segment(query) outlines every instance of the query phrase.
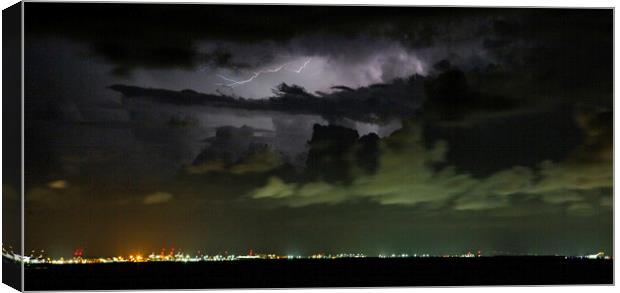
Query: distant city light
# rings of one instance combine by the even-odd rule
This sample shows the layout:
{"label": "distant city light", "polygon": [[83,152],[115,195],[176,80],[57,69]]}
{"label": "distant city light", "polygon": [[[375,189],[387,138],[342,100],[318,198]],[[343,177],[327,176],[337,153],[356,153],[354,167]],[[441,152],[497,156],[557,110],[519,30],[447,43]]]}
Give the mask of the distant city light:
{"label": "distant city light", "polygon": [[[474,258],[483,257],[480,249],[474,253],[471,251],[461,254],[448,254],[436,255],[425,253],[416,253],[412,254],[404,253],[379,254],[374,256],[368,256],[363,253],[339,253],[335,254],[317,253],[305,256],[301,255],[281,255],[270,253],[263,254],[255,253],[251,250],[245,255],[226,254],[204,255],[199,252],[193,256],[179,252],[175,254],[172,248],[168,254],[165,254],[163,248],[160,254],[152,253],[146,257],[141,254],[131,254],[126,257],[122,256],[87,258],[83,257],[83,250],[78,248],[71,259],[66,259],[62,257],[55,259],[45,256],[45,250],[40,250],[38,254],[33,250],[30,255],[25,256],[21,256],[3,247],[2,254],[7,259],[28,264],[51,264],[55,265],[74,264],[117,263],[166,262],[194,262],[227,261],[262,260],[297,259],[336,259],[359,258],[375,257],[382,258],[421,258],[438,257],[461,258]],[[613,257],[605,255],[604,251],[593,254],[572,256],[565,256],[565,259],[613,259]]]}

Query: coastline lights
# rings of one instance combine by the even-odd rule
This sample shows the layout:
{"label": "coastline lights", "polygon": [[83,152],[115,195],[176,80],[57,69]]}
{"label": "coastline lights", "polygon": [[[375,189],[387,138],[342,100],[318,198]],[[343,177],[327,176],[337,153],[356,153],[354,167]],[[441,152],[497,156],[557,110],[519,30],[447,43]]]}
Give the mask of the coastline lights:
{"label": "coastline lights", "polygon": [[[36,265],[39,264],[51,264],[55,265],[74,264],[120,263],[165,262],[207,262],[230,261],[265,260],[276,260],[287,259],[291,260],[300,259],[318,259],[323,260],[328,259],[351,258],[364,258],[369,257],[361,253],[346,253],[332,254],[318,253],[306,256],[296,255],[258,254],[251,253],[244,255],[225,254],[209,255],[198,254],[194,256],[187,254],[180,253],[163,255],[159,255],[152,253],[146,257],[139,253],[130,255],[126,258],[122,256],[90,258],[75,257],[68,259],[61,257],[57,259],[53,259],[49,257],[41,257],[21,256],[5,250],[2,255],[6,260]],[[447,254],[443,255],[395,253],[385,254],[380,254],[373,257],[384,258],[420,258],[437,257],[460,258],[471,258],[482,257],[479,251],[475,253],[468,251],[467,253],[461,254]],[[571,256],[564,256],[565,259],[585,259],[594,260],[607,259],[605,260],[613,259],[613,256],[608,256],[603,252],[599,252],[594,254]]]}

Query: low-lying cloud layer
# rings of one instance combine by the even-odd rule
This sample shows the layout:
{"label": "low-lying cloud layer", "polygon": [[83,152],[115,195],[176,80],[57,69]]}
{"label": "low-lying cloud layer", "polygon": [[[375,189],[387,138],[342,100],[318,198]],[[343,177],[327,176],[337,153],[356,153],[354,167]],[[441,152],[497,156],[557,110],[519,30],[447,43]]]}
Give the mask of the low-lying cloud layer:
{"label": "low-lying cloud layer", "polygon": [[[442,141],[428,148],[423,140],[422,130],[418,123],[413,121],[379,143],[378,167],[375,173],[355,175],[350,183],[341,182],[331,183],[321,180],[309,182],[286,182],[277,177],[271,177],[266,185],[254,191],[250,196],[256,199],[273,199],[282,204],[295,207],[317,204],[335,204],[363,199],[367,199],[382,204],[391,205],[395,204],[408,205],[424,204],[427,208],[437,208],[447,205],[457,210],[475,210],[496,208],[508,206],[512,196],[534,196],[545,202],[552,203],[579,202],[574,205],[584,205],[583,201],[588,201],[586,192],[613,188],[612,157],[607,155],[611,152],[611,133],[605,122],[603,129],[593,123],[584,123],[582,127],[587,136],[584,145],[577,148],[574,153],[563,162],[544,161],[534,168],[517,166],[497,172],[485,178],[475,178],[470,174],[455,171],[453,166],[435,167],[446,162],[446,153],[449,147]],[[579,118],[587,120],[605,119],[598,116],[609,117],[607,113],[593,113],[591,118]],[[594,150],[586,147],[593,144],[601,146],[601,150]],[[340,156],[346,160],[351,158],[350,151]],[[339,138],[334,138],[333,142],[337,142]]]}

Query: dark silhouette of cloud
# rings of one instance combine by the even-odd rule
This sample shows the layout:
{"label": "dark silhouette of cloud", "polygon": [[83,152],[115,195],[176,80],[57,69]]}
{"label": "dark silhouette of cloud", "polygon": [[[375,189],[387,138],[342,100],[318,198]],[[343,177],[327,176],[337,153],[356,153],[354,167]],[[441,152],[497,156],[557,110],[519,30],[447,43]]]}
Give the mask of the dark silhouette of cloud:
{"label": "dark silhouette of cloud", "polygon": [[299,86],[283,84],[279,85],[275,91],[276,96],[266,99],[253,100],[222,95],[203,94],[191,90],[175,91],[160,89],[154,89],[123,85],[114,85],[109,88],[122,93],[126,99],[144,99],[168,104],[181,105],[200,105],[260,111],[275,111],[299,114],[318,114],[327,119],[342,118],[348,118],[359,121],[385,121],[394,117],[404,117],[413,115],[424,98],[421,92],[423,86],[420,81],[421,77],[414,76],[407,80],[397,80],[390,84],[360,88],[354,91],[339,91],[319,97],[309,93]]}
{"label": "dark silhouette of cloud", "polygon": [[269,141],[255,135],[259,131],[247,126],[238,128],[232,127],[221,127],[217,129],[215,136],[206,140],[209,144],[195,159],[190,166],[186,167],[186,172],[193,174],[199,174],[211,172],[225,172],[233,174],[243,174],[253,172],[268,172],[282,165],[281,155],[269,146]]}

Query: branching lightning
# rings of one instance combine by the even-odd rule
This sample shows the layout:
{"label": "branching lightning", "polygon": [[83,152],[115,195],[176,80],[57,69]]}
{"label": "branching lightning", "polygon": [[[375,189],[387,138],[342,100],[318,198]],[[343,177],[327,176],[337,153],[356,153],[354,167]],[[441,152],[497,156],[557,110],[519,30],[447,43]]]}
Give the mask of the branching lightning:
{"label": "branching lightning", "polygon": [[292,62],[288,62],[274,68],[261,70],[253,73],[248,79],[244,80],[235,80],[231,78],[218,74],[216,75],[220,78],[228,82],[229,83],[218,83],[217,85],[225,86],[227,87],[234,88],[241,85],[251,82],[257,78],[261,75],[265,73],[276,73],[284,69],[290,72],[294,72],[295,73],[300,74],[305,67],[311,62],[311,58],[307,59],[298,69],[291,69],[285,68]]}

